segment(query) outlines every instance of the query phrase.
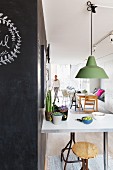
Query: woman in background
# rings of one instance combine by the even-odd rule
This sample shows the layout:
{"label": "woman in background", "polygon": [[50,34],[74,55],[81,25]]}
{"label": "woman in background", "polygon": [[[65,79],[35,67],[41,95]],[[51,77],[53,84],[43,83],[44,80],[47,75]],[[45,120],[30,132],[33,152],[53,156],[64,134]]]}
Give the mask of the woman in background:
{"label": "woman in background", "polygon": [[55,75],[54,78],[52,87],[54,90],[54,104],[56,100],[57,97],[58,101],[59,102],[58,92],[60,88],[60,82],[58,78],[57,79],[57,75]]}

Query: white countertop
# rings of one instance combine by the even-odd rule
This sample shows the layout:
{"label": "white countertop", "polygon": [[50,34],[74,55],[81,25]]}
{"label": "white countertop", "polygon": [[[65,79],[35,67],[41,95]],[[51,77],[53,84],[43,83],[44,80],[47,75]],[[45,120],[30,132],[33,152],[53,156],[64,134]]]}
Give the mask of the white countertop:
{"label": "white countertop", "polygon": [[[100,119],[96,120],[94,119],[92,123],[90,124],[85,124],[82,122],[80,122],[74,119],[81,118],[87,114],[78,114],[74,113],[70,113],[69,111],[69,115],[67,120],[66,121],[62,121],[61,124],[57,125],[55,125],[51,122],[50,121],[46,121],[44,118],[42,126],[42,131],[40,132],[45,133],[59,133],[76,132],[113,132],[113,114],[107,114]],[[89,115],[91,114],[89,114],[86,115],[91,116]]]}

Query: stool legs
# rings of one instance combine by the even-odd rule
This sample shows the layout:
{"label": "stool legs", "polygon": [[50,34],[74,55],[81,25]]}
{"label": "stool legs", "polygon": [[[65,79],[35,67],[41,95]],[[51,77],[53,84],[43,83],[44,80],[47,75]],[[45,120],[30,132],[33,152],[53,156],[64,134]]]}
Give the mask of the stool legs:
{"label": "stool legs", "polygon": [[[64,170],[66,170],[66,167],[67,163],[74,163],[81,162],[81,159],[80,161],[78,157],[78,160],[70,161],[68,160],[70,152],[72,148],[72,144],[74,143],[75,145],[75,133],[71,132],[73,133],[70,133],[70,140],[66,146],[64,146],[66,147],[61,150],[61,161],[64,161],[65,162],[64,166]],[[64,155],[64,152],[67,150],[68,151],[65,159]]]}
{"label": "stool legs", "polygon": [[79,170],[88,170],[88,159],[82,159],[82,168]]}
{"label": "stool legs", "polygon": [[[67,162],[71,162],[69,161],[68,160],[69,155],[72,145],[72,143],[75,143],[75,133],[71,133],[70,136],[70,140],[66,146],[66,147],[62,149],[61,154],[61,161],[64,160],[65,161],[64,170],[66,170],[66,168]],[[64,157],[63,153],[65,150],[69,150],[68,151],[66,158],[65,160]]]}
{"label": "stool legs", "polygon": [[86,170],[88,170],[88,159],[85,160],[86,164]]}
{"label": "stool legs", "polygon": [[85,159],[82,159],[82,166],[81,170],[85,170]]}

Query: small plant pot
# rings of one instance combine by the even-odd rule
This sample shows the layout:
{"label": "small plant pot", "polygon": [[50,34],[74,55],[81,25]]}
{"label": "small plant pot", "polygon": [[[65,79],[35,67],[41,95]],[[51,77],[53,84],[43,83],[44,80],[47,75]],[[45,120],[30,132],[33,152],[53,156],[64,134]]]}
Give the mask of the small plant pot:
{"label": "small plant pot", "polygon": [[61,123],[62,119],[62,114],[60,112],[56,112],[52,114],[53,122],[56,126],[57,125]]}
{"label": "small plant pot", "polygon": [[52,121],[52,113],[54,112],[45,112],[45,117],[47,121]]}
{"label": "small plant pot", "polygon": [[67,120],[68,114],[68,110],[60,110],[60,113],[62,113],[62,121],[63,121]]}

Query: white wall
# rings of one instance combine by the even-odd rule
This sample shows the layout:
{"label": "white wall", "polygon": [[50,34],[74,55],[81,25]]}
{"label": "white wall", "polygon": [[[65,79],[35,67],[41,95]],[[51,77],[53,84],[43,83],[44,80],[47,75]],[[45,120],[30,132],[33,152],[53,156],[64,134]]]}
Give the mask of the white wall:
{"label": "white wall", "polygon": [[47,63],[46,63],[46,74],[45,72],[46,76],[46,90],[50,90],[49,89],[51,86],[51,64]]}
{"label": "white wall", "polygon": [[101,65],[104,69],[109,77],[109,79],[102,79],[101,82],[101,86],[104,90],[105,88],[105,108],[111,112],[113,112],[113,54],[110,55],[106,57],[101,59],[100,62]]}
{"label": "white wall", "polygon": [[90,84],[89,91],[92,92],[93,92],[95,88],[100,88],[101,87],[100,83],[100,79],[90,79]]}

